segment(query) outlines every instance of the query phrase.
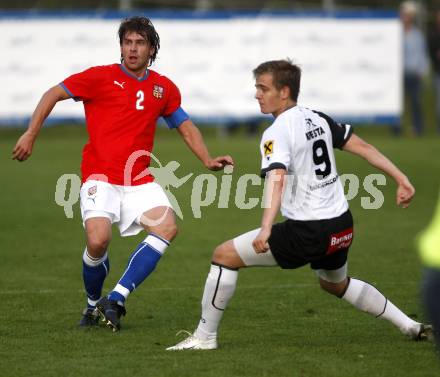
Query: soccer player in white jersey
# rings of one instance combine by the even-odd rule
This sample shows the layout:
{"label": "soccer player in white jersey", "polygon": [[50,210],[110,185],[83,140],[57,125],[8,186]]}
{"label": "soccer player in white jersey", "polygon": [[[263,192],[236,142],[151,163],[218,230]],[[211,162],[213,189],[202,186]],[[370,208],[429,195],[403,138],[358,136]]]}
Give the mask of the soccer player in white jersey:
{"label": "soccer player in white jersey", "polygon": [[[432,336],[432,327],[412,320],[369,283],[347,276],[347,254],[353,238],[353,220],[337,173],[333,148],[339,148],[359,156],[394,179],[397,185],[397,204],[405,208],[414,196],[415,190],[406,176],[388,159],[375,148],[354,134],[351,125],[337,123],[326,115],[297,105],[301,73],[300,68],[287,60],[262,62],[253,72],[256,80],[256,96],[262,113],[274,115],[275,121],[264,133],[260,145],[262,157],[262,174],[266,179],[266,203],[261,222],[261,227],[222,243],[214,250],[211,268],[206,281],[202,302],[202,315],[197,328],[193,334],[168,350],[203,349],[217,349],[217,330],[224,311],[235,290],[239,268],[255,266],[279,266],[283,268],[293,269],[309,264],[316,273],[322,289],[348,302],[360,310],[390,321],[403,333],[415,340],[422,340]],[[287,221],[273,224],[280,209]]]}

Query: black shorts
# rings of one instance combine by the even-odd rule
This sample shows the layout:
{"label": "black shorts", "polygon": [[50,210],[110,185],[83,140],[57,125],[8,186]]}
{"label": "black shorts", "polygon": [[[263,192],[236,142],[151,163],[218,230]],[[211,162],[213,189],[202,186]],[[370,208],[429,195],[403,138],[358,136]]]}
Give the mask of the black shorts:
{"label": "black shorts", "polygon": [[353,219],[350,211],[348,209],[345,213],[335,218],[309,221],[289,220],[273,225],[271,235],[268,241],[273,255],[280,267],[287,269],[292,269],[300,267],[310,263],[312,269],[319,269],[334,270],[340,268],[346,263],[348,251],[353,239]]}

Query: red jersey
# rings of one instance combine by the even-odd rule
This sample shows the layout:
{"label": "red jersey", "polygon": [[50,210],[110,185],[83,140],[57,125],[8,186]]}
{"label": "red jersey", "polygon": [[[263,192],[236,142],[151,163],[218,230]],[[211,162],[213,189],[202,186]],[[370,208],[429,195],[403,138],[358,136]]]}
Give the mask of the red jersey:
{"label": "red jersey", "polygon": [[[150,156],[141,151],[152,152],[157,119],[162,116],[169,116],[180,108],[181,98],[179,90],[172,81],[152,70],[148,70],[143,78],[139,79],[128,72],[122,64],[112,65],[92,67],[80,73],[72,75],[63,81],[61,85],[74,99],[83,101],[89,140],[83,150],[83,155],[81,167],[83,183],[93,175],[93,179],[106,180],[110,183],[120,185],[138,185],[154,181],[153,175],[144,173],[150,164]],[[140,174],[146,176],[136,179]],[[124,181],[124,171],[127,177]],[[100,178],[95,175],[105,176]]]}

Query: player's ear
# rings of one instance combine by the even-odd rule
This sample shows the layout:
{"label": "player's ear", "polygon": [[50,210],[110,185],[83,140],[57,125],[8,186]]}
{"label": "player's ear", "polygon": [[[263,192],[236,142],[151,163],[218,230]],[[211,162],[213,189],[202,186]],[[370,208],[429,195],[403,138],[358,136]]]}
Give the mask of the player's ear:
{"label": "player's ear", "polygon": [[284,100],[289,98],[290,96],[290,88],[287,86],[285,86],[280,90],[281,98]]}

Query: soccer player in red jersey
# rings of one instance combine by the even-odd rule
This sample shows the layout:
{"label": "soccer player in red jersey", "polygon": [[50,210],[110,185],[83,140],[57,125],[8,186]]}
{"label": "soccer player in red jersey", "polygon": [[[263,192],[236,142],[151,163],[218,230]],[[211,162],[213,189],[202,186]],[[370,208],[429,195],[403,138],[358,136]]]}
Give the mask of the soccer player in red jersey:
{"label": "soccer player in red jersey", "polygon": [[[124,302],[130,293],[141,284],[154,269],[157,263],[177,233],[175,216],[167,196],[148,171],[158,117],[163,117],[169,128],[175,128],[191,150],[209,170],[218,170],[234,162],[230,156],[211,158],[200,132],[181,107],[181,98],[179,90],[171,80],[148,68],[154,61],[160,46],[159,36],[150,20],[145,17],[131,17],[122,22],[119,29],[121,64],[93,67],[69,77],[46,92],[35,109],[27,130],[19,139],[13,151],[13,159],[24,161],[31,155],[34,143],[45,120],[57,102],[70,98],[83,101],[89,139],[83,150],[82,165],[81,210],[86,236],[86,248],[83,255],[83,276],[88,303],[80,322],[80,326],[95,326],[100,315],[115,332],[120,329],[120,317],[125,314]],[[109,262],[107,251],[111,238],[111,224],[117,224],[122,236],[131,236],[145,229],[149,234],[138,246],[131,256],[126,270],[113,290],[107,296],[101,297],[102,287],[109,270]]]}

